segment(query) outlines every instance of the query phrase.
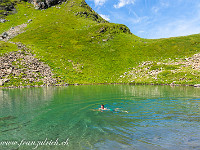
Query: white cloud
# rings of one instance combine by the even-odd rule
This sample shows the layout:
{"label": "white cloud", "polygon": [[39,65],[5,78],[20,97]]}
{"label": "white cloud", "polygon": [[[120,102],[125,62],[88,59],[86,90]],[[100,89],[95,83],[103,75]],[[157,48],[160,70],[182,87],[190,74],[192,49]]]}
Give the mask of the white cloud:
{"label": "white cloud", "polygon": [[161,9],[159,8],[154,6],[153,8],[152,6],[152,10],[155,14],[156,13]]}
{"label": "white cloud", "polygon": [[99,14],[102,18],[108,21],[110,21],[110,16],[108,15]]}
{"label": "white cloud", "polygon": [[160,0],[159,4],[157,6],[153,6],[152,9],[153,12],[156,13],[157,13],[161,10],[168,8],[170,5],[169,3],[163,0]]}
{"label": "white cloud", "polygon": [[94,0],[95,6],[102,6],[106,1],[107,0]]}
{"label": "white cloud", "polygon": [[169,7],[169,2],[162,0],[160,2],[161,6],[166,8]]}
{"label": "white cloud", "polygon": [[164,24],[166,25],[155,26],[150,33],[150,37],[153,38],[164,38],[169,37],[184,36],[198,33],[199,32],[200,34],[200,25],[199,27],[200,18],[196,17],[198,18],[192,18],[191,20],[185,19],[186,20],[182,19],[178,20],[168,23]]}
{"label": "white cloud", "polygon": [[145,33],[145,31],[141,30],[139,31],[137,32],[139,33]]}
{"label": "white cloud", "polygon": [[[147,23],[147,22],[149,19],[149,17],[147,16],[139,16],[135,11],[131,11],[132,14],[134,14],[130,16],[132,17],[128,17],[129,22],[134,25],[142,22]],[[124,18],[127,20],[127,17]]]}
{"label": "white cloud", "polygon": [[130,4],[134,4],[135,0],[119,0],[118,4],[114,5],[115,8],[120,8],[125,6],[126,5]]}
{"label": "white cloud", "polygon": [[146,16],[142,16],[144,17],[139,17],[130,19],[131,23],[133,24],[137,24],[142,22],[146,22],[149,18]]}

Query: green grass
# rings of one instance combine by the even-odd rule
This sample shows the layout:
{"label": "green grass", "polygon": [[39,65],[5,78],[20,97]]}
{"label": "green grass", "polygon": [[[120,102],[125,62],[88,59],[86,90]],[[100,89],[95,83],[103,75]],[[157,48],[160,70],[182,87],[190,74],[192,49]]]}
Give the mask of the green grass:
{"label": "green grass", "polygon": [[198,69],[192,69],[194,68],[190,65],[186,66],[186,62],[185,62],[181,59],[176,59],[176,62],[167,60],[165,60],[165,63],[161,62],[152,62],[144,65],[140,65],[134,68],[132,68],[125,74],[121,75],[120,80],[120,82],[126,82],[135,83],[158,84],[171,84],[171,83],[175,84],[179,84],[190,85],[199,84],[200,78],[200,73]]}
{"label": "green grass", "polygon": [[39,12],[41,12],[34,9],[32,4],[21,2],[22,3],[17,3],[19,4],[15,6],[17,10],[17,13],[13,14],[7,16],[6,19],[9,20],[9,21],[5,23],[1,23],[0,29],[0,33],[2,33],[6,31],[12,27],[25,23],[31,18],[28,17],[33,17],[39,15]]}
{"label": "green grass", "polygon": [[[163,61],[169,58],[172,59],[188,57],[200,52],[199,34],[190,36],[162,39],[143,39],[131,34],[129,30],[126,26],[118,24],[108,23],[99,16],[95,18],[96,13],[81,0],[74,0],[76,3],[71,0],[66,3],[59,5],[60,9],[55,7],[44,10],[35,10],[31,4],[25,3],[18,4],[16,8],[17,8],[18,13],[8,16],[7,19],[11,21],[4,23],[0,28],[0,32],[6,31],[11,27],[24,23],[31,19],[33,20],[27,27],[25,32],[11,40],[15,42],[21,42],[27,45],[37,57],[49,65],[53,70],[55,77],[59,78],[61,83],[106,83],[129,82],[129,80],[124,79],[122,82],[119,78],[120,75],[129,70],[128,68],[137,67],[142,61]],[[144,79],[137,82],[148,83],[153,82],[153,79]],[[171,75],[166,73],[161,75],[163,78],[163,83]],[[172,70],[176,69],[176,66],[161,66],[168,70]],[[76,15],[78,12],[87,12],[86,14]],[[154,69],[160,66],[154,66]]]}
{"label": "green grass", "polygon": [[0,42],[0,56],[1,56],[6,53],[14,51],[18,51],[18,49],[16,45],[14,44],[9,43],[1,41]]}
{"label": "green grass", "polygon": [[6,78],[9,78],[9,82],[5,82],[4,84],[4,88],[5,87],[13,86],[16,87],[23,86],[21,87],[28,86],[39,86],[43,84],[43,83],[42,81],[36,82],[37,81],[29,82],[28,78],[27,80],[24,80],[23,78],[24,74],[23,73],[18,76],[13,77],[13,75],[11,74]]}
{"label": "green grass", "polygon": [[154,70],[161,69],[161,68],[165,70],[173,70],[178,69],[179,66],[177,65],[167,65],[163,64],[161,65],[153,64],[150,68],[150,70]]}

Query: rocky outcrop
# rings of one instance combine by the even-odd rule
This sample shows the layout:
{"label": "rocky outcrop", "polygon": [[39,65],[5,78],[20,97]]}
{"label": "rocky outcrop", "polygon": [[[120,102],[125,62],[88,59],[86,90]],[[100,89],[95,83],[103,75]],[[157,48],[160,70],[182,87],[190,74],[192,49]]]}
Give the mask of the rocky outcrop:
{"label": "rocky outcrop", "polygon": [[26,23],[19,25],[15,27],[12,27],[7,31],[1,34],[3,35],[0,35],[0,40],[5,41],[7,41],[12,38],[18,35],[19,34],[23,33],[25,31],[23,29],[28,26],[27,25]]}
{"label": "rocky outcrop", "polygon": [[2,86],[6,83],[8,82],[12,82],[12,80],[17,80],[26,85],[38,85],[39,82],[40,84],[41,85],[45,85],[49,86],[50,85],[54,85],[58,82],[53,78],[53,74],[50,67],[46,64],[42,62],[38,59],[31,53],[28,50],[25,46],[19,43],[17,43],[18,47],[22,49],[16,52],[11,52],[0,57],[0,86]]}
{"label": "rocky outcrop", "polygon": [[59,4],[66,1],[67,0],[28,0],[29,2],[33,4],[36,9],[45,9],[52,6]]}
{"label": "rocky outcrop", "polygon": [[97,33],[107,33],[105,32],[112,33],[124,33],[131,34],[130,29],[126,26],[121,24],[117,24],[115,25],[109,26],[105,25],[98,30]]}
{"label": "rocky outcrop", "polygon": [[[2,1],[0,0],[0,18],[4,18],[6,16],[14,12],[15,12],[15,11],[14,4],[15,6],[14,2],[11,2],[11,0],[4,0]],[[3,20],[0,19],[0,23],[3,23],[7,20],[1,19]]]}
{"label": "rocky outcrop", "polygon": [[191,57],[187,58],[185,58],[185,63],[184,67],[192,66],[192,69],[199,70],[200,70],[200,53],[198,54],[196,54]]}
{"label": "rocky outcrop", "polygon": [[8,21],[10,21],[5,19],[0,18],[0,23],[4,23]]}
{"label": "rocky outcrop", "polygon": [[[36,9],[45,9],[47,8],[61,3],[66,1],[68,0],[21,0],[24,1],[28,1],[28,2],[33,4]],[[13,13],[11,12],[15,12],[15,8],[14,7],[17,2],[22,1],[20,0],[13,1],[9,0],[4,0],[2,3],[0,0],[0,18],[4,17],[2,16],[8,16],[6,15]]]}
{"label": "rocky outcrop", "polygon": [[[5,54],[4,55],[0,57],[0,86],[18,87],[22,87],[25,85],[36,86],[40,85],[41,86],[47,85],[48,86],[52,85],[56,85],[57,81],[57,80],[53,78],[53,74],[50,67],[36,58],[35,57],[26,46],[20,43],[9,42],[11,43],[16,44],[20,50],[16,52],[12,52]],[[14,27],[12,27],[7,31],[1,34],[0,39],[0,40],[5,41],[7,41],[12,38],[19,34],[23,33],[25,31],[24,28],[28,25],[26,24],[29,23],[33,20],[29,19],[28,22]],[[16,83],[20,83],[17,86]]]}
{"label": "rocky outcrop", "polygon": [[200,84],[195,84],[194,87],[200,87]]}
{"label": "rocky outcrop", "polygon": [[[170,58],[167,60],[163,60],[163,62],[145,61],[147,62],[140,63],[140,65],[136,67],[132,68],[129,68],[130,71],[125,72],[124,74],[120,76],[119,80],[128,79],[129,81],[130,82],[134,82],[142,80],[140,79],[147,80],[156,81],[160,80],[161,82],[163,75],[165,76],[168,74],[172,73],[174,76],[173,80],[175,80],[169,85],[177,85],[174,83],[183,82],[181,81],[187,82],[193,80],[199,82],[199,79],[200,77],[198,73],[200,70],[200,53],[196,54],[195,54],[191,57],[180,59],[176,58],[175,60],[171,60]],[[193,86],[197,87],[200,87],[200,84],[196,84]],[[162,82],[166,82],[168,80],[166,80]],[[177,77],[175,76],[176,74],[177,76]]]}

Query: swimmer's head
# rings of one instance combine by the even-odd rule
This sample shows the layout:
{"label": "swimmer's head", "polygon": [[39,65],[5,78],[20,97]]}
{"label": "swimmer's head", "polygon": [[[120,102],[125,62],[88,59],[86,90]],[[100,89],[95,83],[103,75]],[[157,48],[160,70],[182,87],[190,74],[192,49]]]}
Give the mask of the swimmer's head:
{"label": "swimmer's head", "polygon": [[104,109],[104,105],[102,103],[101,108],[102,109]]}

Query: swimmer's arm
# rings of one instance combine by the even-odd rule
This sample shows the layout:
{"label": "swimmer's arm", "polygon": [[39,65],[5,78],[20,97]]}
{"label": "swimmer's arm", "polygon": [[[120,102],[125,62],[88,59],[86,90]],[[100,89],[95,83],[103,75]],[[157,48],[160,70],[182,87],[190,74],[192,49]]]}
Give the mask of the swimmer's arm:
{"label": "swimmer's arm", "polygon": [[[99,111],[103,112],[104,111],[100,108],[98,109],[90,109],[93,111]],[[106,110],[105,108],[104,110]]]}

